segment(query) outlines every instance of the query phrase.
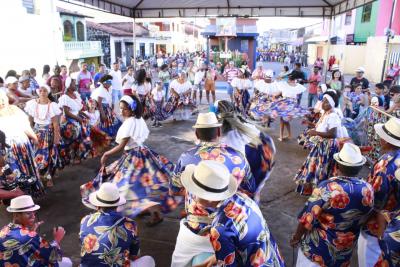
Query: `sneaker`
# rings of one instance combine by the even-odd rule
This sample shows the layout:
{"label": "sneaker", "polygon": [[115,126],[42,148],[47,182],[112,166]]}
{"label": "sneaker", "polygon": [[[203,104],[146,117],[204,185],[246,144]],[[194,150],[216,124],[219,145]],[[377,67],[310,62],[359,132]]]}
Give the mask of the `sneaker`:
{"label": "sneaker", "polygon": [[162,128],[163,126],[159,121],[157,124],[157,128],[158,127]]}
{"label": "sneaker", "polygon": [[151,126],[153,128],[157,127],[157,122],[156,124],[155,120]]}

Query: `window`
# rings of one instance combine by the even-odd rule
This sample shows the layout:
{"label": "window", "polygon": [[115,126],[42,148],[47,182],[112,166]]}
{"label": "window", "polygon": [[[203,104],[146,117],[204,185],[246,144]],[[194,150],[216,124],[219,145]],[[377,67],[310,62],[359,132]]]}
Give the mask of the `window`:
{"label": "window", "polygon": [[372,7],[372,3],[370,3],[364,6],[363,7],[361,21],[362,23],[369,22],[370,22],[371,16]]}
{"label": "window", "polygon": [[74,28],[72,23],[68,20],[67,20],[63,22],[64,32],[63,40],[66,41],[74,41],[75,37]]}
{"label": "window", "polygon": [[350,25],[352,20],[352,11],[348,11],[347,13],[346,11],[345,18],[345,25]]}
{"label": "window", "polygon": [[84,26],[82,22],[78,21],[76,24],[77,34],[77,41],[85,41],[85,37]]}

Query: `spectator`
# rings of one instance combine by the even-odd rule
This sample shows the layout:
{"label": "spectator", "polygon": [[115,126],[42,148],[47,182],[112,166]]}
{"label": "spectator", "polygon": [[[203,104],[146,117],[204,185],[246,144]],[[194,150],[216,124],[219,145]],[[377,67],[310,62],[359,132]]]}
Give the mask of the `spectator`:
{"label": "spectator", "polygon": [[122,96],[122,74],[120,68],[120,66],[118,62],[115,62],[114,61],[112,70],[108,73],[113,77],[112,82],[112,98],[113,104],[114,104],[119,101]]}
{"label": "spectator", "polygon": [[308,108],[313,107],[317,100],[317,92],[318,86],[321,81],[322,78],[319,72],[319,68],[316,66],[314,66],[313,71],[308,81],[309,85],[308,92]]}
{"label": "spectator", "polygon": [[92,78],[91,74],[87,69],[88,66],[87,63],[83,62],[81,64],[81,70],[77,77],[76,83],[80,94],[83,101],[85,101],[89,99],[90,97],[91,91],[90,87],[92,83]]}
{"label": "spectator", "polygon": [[95,88],[99,87],[100,85],[99,81],[103,76],[107,74],[106,68],[105,64],[102,64],[102,62],[99,66],[98,72],[94,75],[94,82]]}
{"label": "spectator", "polygon": [[369,87],[369,81],[364,77],[363,76],[365,72],[365,69],[362,67],[358,67],[356,70],[356,76],[351,79],[350,86],[351,84],[353,91],[359,83],[360,85],[361,83],[362,89],[370,88]]}

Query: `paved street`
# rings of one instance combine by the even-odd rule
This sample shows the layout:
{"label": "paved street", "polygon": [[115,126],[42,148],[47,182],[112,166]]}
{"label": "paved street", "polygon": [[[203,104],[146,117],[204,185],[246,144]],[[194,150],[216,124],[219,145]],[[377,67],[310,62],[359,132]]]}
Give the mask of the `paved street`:
{"label": "paved street", "polygon": [[[289,245],[289,239],[296,226],[296,217],[306,200],[293,192],[295,185],[292,179],[295,173],[306,157],[307,152],[300,147],[294,139],[282,143],[277,141],[279,124],[275,122],[267,132],[274,138],[278,152],[277,153],[275,168],[263,191],[260,205],[262,211],[286,261],[287,266],[292,266],[293,258],[293,250]],[[64,226],[67,233],[62,245],[66,256],[72,257],[75,267],[79,263],[80,245],[78,237],[80,219],[91,211],[81,205],[79,186],[93,178],[98,170],[99,166],[99,157],[75,166],[69,166],[59,173],[59,177],[55,181],[55,185],[39,203],[42,207],[38,214],[40,220],[44,220],[45,224],[40,228],[40,233],[48,235],[50,240],[52,227],[59,225]],[[137,219],[139,226],[139,233],[141,240],[141,249],[142,255],[152,255],[155,259],[158,267],[169,267],[171,257],[179,227],[179,210],[171,214],[168,214],[163,223],[153,228],[149,228],[144,225],[145,217]],[[151,129],[150,137],[146,143],[157,152],[167,156],[171,161],[176,161],[181,153],[193,145],[185,140],[194,140],[195,136],[192,127],[195,121],[194,115],[189,122],[166,122],[163,128]],[[292,123],[293,136],[297,136],[303,128],[297,120]],[[1,208],[0,217],[0,224],[4,225],[10,220],[10,216]],[[276,70],[280,65],[274,63],[272,67]],[[203,105],[199,109],[207,111],[207,106]],[[225,97],[222,92],[218,94],[218,98]],[[303,103],[307,97],[303,95]]]}

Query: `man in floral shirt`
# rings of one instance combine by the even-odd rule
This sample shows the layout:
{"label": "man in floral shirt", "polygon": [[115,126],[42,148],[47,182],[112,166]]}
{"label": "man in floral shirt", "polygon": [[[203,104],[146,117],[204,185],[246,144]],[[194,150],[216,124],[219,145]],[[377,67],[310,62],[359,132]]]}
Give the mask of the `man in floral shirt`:
{"label": "man in floral shirt", "polygon": [[368,182],[372,185],[375,197],[374,211],[371,215],[366,224],[366,228],[362,232],[358,244],[358,255],[360,263],[360,267],[370,266],[374,266],[377,261],[381,251],[379,247],[378,240],[379,233],[383,233],[384,225],[378,222],[383,222],[382,217],[386,216],[385,213],[392,212],[394,213],[400,211],[400,174],[399,170],[400,166],[400,120],[396,118],[392,118],[384,124],[375,124],[374,127],[377,134],[380,138],[381,150],[383,154],[374,165],[372,170],[368,178]]}
{"label": "man in floral shirt", "polygon": [[[181,175],[188,164],[197,164],[204,160],[213,160],[221,163],[225,165],[238,182],[239,186],[239,190],[250,195],[256,191],[256,184],[249,165],[244,155],[238,151],[219,142],[221,124],[217,120],[215,113],[210,112],[208,113],[200,113],[195,126],[197,138],[201,141],[199,145],[182,154],[177,163],[174,176],[170,182],[170,190],[173,194],[185,196],[185,209],[187,214],[186,218],[181,221],[180,230],[176,243],[176,245],[172,260],[172,266],[185,266],[194,257],[202,252],[210,252],[212,249],[206,236],[209,232],[207,230],[212,220],[214,209],[205,207],[198,203],[192,194],[186,192],[181,181]],[[199,243],[205,245],[205,247],[200,246],[196,249],[192,248],[188,251],[186,235],[189,240],[199,239]]]}
{"label": "man in floral shirt", "polygon": [[400,266],[400,210],[393,215],[393,219],[389,222],[383,235],[379,241],[379,243],[382,253],[378,261],[375,265],[375,267],[391,267]]}
{"label": "man in floral shirt", "polygon": [[146,267],[154,267],[155,263],[153,258],[149,256],[139,257],[139,242],[136,223],[132,220],[123,216],[116,210],[118,206],[124,205],[126,201],[124,197],[120,195],[116,185],[108,182],[101,185],[99,190],[89,195],[89,203],[98,211],[84,217],[81,222],[81,228],[79,233],[81,244],[81,267],[89,267],[94,266],[98,267],[103,266],[126,267],[131,266],[137,267],[141,266]]}
{"label": "man in floral shirt", "polygon": [[195,197],[199,204],[209,208],[215,209],[215,214],[210,226],[210,239],[215,255],[210,256],[202,266],[243,266],[247,267],[258,266],[269,266],[274,267],[285,266],[276,244],[269,230],[265,220],[257,204],[245,194],[237,192],[238,184],[237,180],[230,172],[226,166],[218,162],[209,160],[205,160],[200,162],[197,166],[192,164],[187,166],[182,174],[181,180],[186,190]]}
{"label": "man in floral shirt", "polygon": [[50,267],[72,267],[72,263],[70,259],[66,258],[62,258],[62,254],[60,248],[60,243],[65,234],[65,230],[61,227],[53,228],[54,241],[50,243],[38,235],[37,228],[44,222],[35,222],[36,217],[34,212],[41,208],[33,203],[32,196],[24,195],[12,199],[7,211],[13,214],[13,222],[4,227],[0,231],[0,266],[21,267],[42,267],[46,266]]}
{"label": "man in floral shirt", "polygon": [[360,232],[361,226],[369,216],[373,206],[373,191],[371,185],[356,176],[367,160],[362,156],[359,148],[355,144],[345,143],[342,149],[339,153],[334,154],[341,176],[333,177],[319,183],[308,200],[303,210],[299,215],[299,223],[297,229],[290,242],[292,246],[300,244],[296,266],[301,267],[328,266],[350,266],[351,256]]}

